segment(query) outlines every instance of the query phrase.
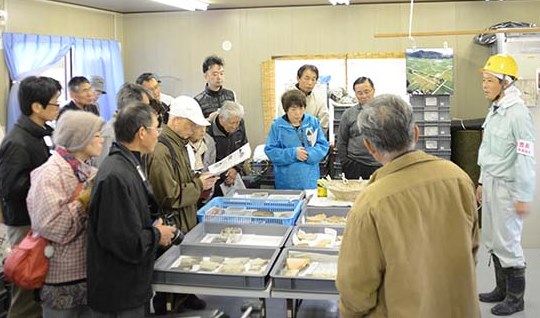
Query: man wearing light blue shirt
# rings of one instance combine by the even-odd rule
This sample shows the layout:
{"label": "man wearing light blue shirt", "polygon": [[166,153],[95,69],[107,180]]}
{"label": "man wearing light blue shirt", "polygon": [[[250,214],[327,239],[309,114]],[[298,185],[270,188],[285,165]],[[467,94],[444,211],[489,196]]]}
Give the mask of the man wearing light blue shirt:
{"label": "man wearing light blue shirt", "polygon": [[525,105],[520,92],[513,84],[517,79],[518,72],[515,60],[510,55],[494,55],[488,59],[483,69],[483,86],[484,95],[492,103],[483,125],[484,132],[482,143],[479,150],[478,161],[481,171],[477,193],[477,199],[482,205],[482,231],[483,241],[493,258],[497,287],[491,292],[478,295],[481,302],[500,302],[490,310],[494,315],[509,315],[524,310],[525,270],[525,262],[521,242],[523,218],[529,211],[535,188],[534,128],[532,116]]}

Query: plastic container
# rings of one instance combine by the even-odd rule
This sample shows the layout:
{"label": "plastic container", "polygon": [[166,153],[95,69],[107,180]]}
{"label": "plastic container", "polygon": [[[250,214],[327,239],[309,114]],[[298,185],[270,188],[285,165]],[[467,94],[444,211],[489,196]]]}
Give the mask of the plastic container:
{"label": "plastic container", "polygon": [[[272,224],[293,225],[298,217],[304,204],[304,200],[277,200],[255,199],[232,198],[226,197],[216,197],[209,202],[197,212],[197,218],[199,222],[208,222],[232,224]],[[274,213],[278,213],[282,212],[291,214],[290,216],[284,217],[254,216],[250,213],[245,215],[239,215],[217,214],[216,215],[206,214],[214,208],[223,209],[245,209],[262,211],[266,211]]]}
{"label": "plastic container", "polygon": [[[254,245],[242,245],[242,238],[238,244],[236,243],[233,244],[205,242],[204,239],[210,234],[219,235],[223,229],[230,227],[237,227],[241,229],[243,235],[249,235],[272,236],[280,239],[266,244],[257,245],[257,248],[269,248],[273,249],[282,247],[289,236],[292,229],[290,226],[267,224],[269,225],[247,224],[233,225],[218,223],[203,222],[205,223],[200,223],[185,235],[182,245],[194,245],[213,246],[217,245],[222,246],[239,246],[254,247]],[[269,244],[274,242],[277,244]]]}
{"label": "plastic container", "polygon": [[[229,197],[240,198],[238,197],[245,198],[273,199],[284,200],[300,200],[304,199],[306,195],[305,191],[299,190],[285,190],[263,189],[239,189],[230,192]],[[285,198],[290,196],[290,199]]]}
{"label": "plastic container", "polygon": [[420,136],[416,145],[416,149],[428,150],[433,151],[451,151],[451,136]]}
{"label": "plastic container", "polygon": [[344,227],[346,221],[338,223],[332,223],[324,220],[320,222],[314,223],[307,218],[321,214],[325,214],[327,218],[332,217],[337,218],[343,218],[346,220],[347,215],[350,210],[350,207],[317,207],[307,206],[298,218],[297,225],[303,225],[305,224],[315,226],[323,227],[327,226],[340,227]]}
{"label": "plastic container", "polygon": [[321,293],[326,294],[337,294],[338,292],[335,285],[335,278],[304,277],[300,276],[286,276],[282,274],[283,270],[286,266],[286,261],[289,256],[297,257],[299,255],[314,255],[314,258],[311,258],[311,262],[317,261],[317,254],[320,255],[320,259],[330,260],[336,264],[336,274],[337,272],[337,266],[338,252],[330,250],[317,250],[315,249],[309,250],[293,248],[285,248],[282,252],[272,270],[270,274],[273,284],[273,290],[279,291],[296,292]]}
{"label": "plastic container", "polygon": [[[204,287],[254,289],[261,290],[266,288],[270,271],[279,253],[280,249],[269,249],[238,247],[208,246],[200,246],[183,245],[170,247],[156,262],[154,266],[153,283],[158,284],[200,286]],[[186,256],[211,256],[260,258],[269,260],[264,271],[257,274],[235,274],[204,272],[198,272],[186,271],[171,267],[181,255]]]}
{"label": "plastic container", "polygon": [[332,247],[317,247],[303,246],[295,245],[293,239],[294,235],[297,235],[298,231],[301,230],[308,234],[321,234],[325,233],[327,228],[331,231],[335,231],[337,236],[343,237],[344,227],[334,226],[323,226],[325,227],[314,225],[298,225],[293,228],[290,235],[285,244],[285,248],[306,249],[310,250],[315,249],[322,249],[337,250],[339,249],[339,245]]}
{"label": "plastic container", "polygon": [[427,137],[434,136],[451,136],[451,121],[445,121],[443,122],[418,122],[417,124],[419,128],[419,135]]}
{"label": "plastic container", "polygon": [[450,115],[450,107],[413,107],[413,117],[416,122],[430,122],[449,121],[451,120]]}

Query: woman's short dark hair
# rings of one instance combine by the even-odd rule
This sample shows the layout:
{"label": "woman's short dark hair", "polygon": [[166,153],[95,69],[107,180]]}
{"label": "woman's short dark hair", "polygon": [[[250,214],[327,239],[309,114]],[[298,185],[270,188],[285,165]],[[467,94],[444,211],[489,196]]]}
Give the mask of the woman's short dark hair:
{"label": "woman's short dark hair", "polygon": [[300,91],[296,89],[292,89],[292,90],[287,91],[282,95],[281,100],[282,106],[285,112],[286,113],[290,107],[295,106],[304,107],[304,109],[307,105],[306,97],[305,94]]}
{"label": "woman's short dark hair", "polygon": [[370,78],[366,77],[360,77],[356,79],[353,84],[353,92],[356,85],[366,83],[364,82],[369,82],[369,83],[373,89],[375,89],[373,81]]}
{"label": "woman's short dark hair", "polygon": [[142,127],[151,127],[153,119],[156,116],[154,111],[147,105],[139,101],[136,101],[119,110],[114,123],[115,136],[117,141],[123,143],[131,143],[134,139],[138,131]]}
{"label": "woman's short dark hair", "polygon": [[305,64],[298,69],[297,73],[297,77],[300,78],[301,78],[303,74],[306,70],[310,70],[314,72],[316,74],[317,80],[319,77],[319,71],[317,67],[315,65]]}
{"label": "woman's short dark hair", "polygon": [[62,89],[61,84],[55,79],[48,77],[41,77],[31,76],[22,80],[20,84],[18,94],[20,111],[25,115],[29,117],[32,113],[32,104],[37,102],[42,105],[44,109],[48,107],[50,100],[58,94]]}
{"label": "woman's short dark hair", "polygon": [[222,58],[217,56],[218,55],[213,55],[206,57],[202,65],[203,74],[204,73],[205,73],[214,65],[224,66],[224,62]]}

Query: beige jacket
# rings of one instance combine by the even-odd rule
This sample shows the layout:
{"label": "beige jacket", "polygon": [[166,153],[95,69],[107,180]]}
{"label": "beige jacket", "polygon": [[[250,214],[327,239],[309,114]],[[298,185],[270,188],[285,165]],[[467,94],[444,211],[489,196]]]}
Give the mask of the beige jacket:
{"label": "beige jacket", "polygon": [[475,257],[478,246],[478,219],[472,181],[463,171],[451,162],[428,155],[421,151],[415,151],[401,156],[378,170],[372,177],[364,193],[358,197],[349,214],[340,251],[336,284],[340,294],[341,317],[442,318],[480,318],[475,271]]}

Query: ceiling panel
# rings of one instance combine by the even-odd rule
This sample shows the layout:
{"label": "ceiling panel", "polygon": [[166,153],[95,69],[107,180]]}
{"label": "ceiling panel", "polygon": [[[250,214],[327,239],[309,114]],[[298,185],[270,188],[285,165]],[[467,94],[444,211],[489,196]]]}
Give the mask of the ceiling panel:
{"label": "ceiling panel", "polygon": [[[123,13],[165,12],[170,11],[183,11],[183,10],[154,2],[149,0],[50,0],[50,2],[58,2],[72,4],[99,9]],[[331,6],[327,0],[206,0],[209,5],[208,10],[247,8],[274,7],[307,6]],[[407,3],[411,0],[351,0],[351,4],[380,3],[387,3],[398,2]],[[418,2],[444,2],[449,0],[415,0]]]}

